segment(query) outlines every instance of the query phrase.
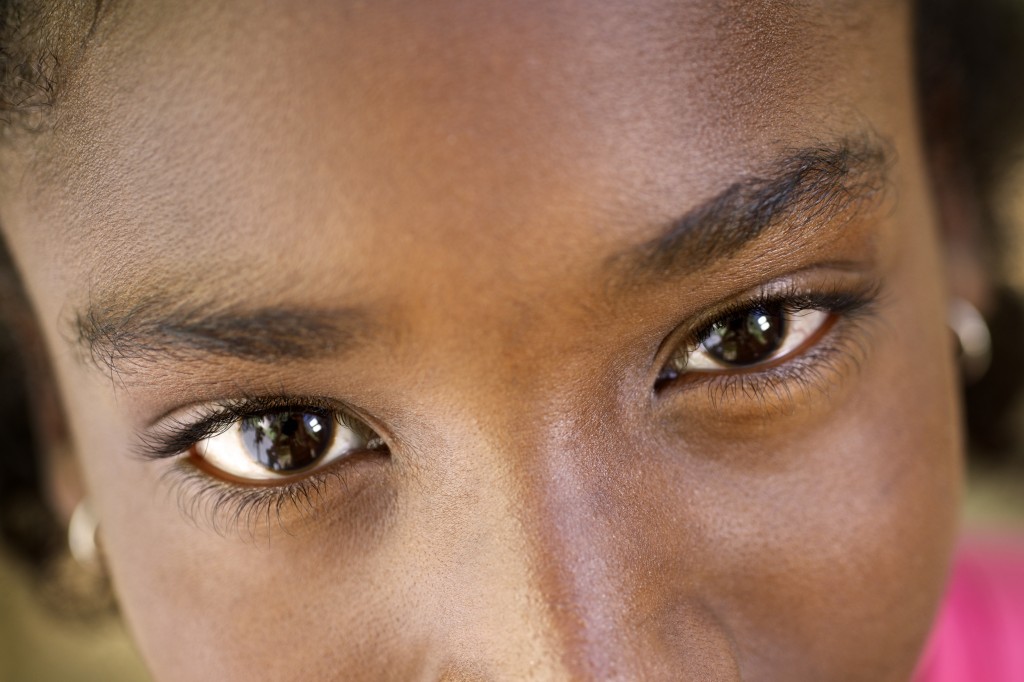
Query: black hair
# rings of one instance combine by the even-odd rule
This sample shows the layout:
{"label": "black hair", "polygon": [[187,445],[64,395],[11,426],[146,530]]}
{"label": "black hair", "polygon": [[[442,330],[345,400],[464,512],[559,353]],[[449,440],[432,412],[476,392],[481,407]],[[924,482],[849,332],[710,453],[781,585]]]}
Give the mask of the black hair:
{"label": "black hair", "polygon": [[[919,97],[926,148],[950,150],[969,192],[979,199],[981,222],[994,243],[1003,243],[1007,234],[996,205],[1003,181],[1016,162],[1020,142],[1024,137],[1024,90],[1019,83],[1024,67],[1024,4],[1016,0],[919,0],[915,12],[915,41]],[[29,388],[50,380],[27,302],[0,237],[0,322],[0,371],[0,541],[31,564],[39,567],[63,546],[62,532],[43,500],[40,446]],[[88,37],[103,7],[102,0],[50,3],[45,0],[0,0],[0,146],[10,136],[44,130],[59,99],[69,61]],[[967,419],[975,456],[994,458],[994,453],[1016,453],[1007,411],[1024,382],[1018,343],[1024,333],[1024,314],[1017,294],[1001,288],[992,322],[996,368],[966,394]],[[70,23],[75,29],[59,28]]]}
{"label": "black hair", "polygon": [[37,131],[46,127],[64,82],[67,67],[84,45],[95,26],[104,5],[102,0],[63,0],[57,3],[40,0],[0,0],[0,136],[5,138],[16,132]]}

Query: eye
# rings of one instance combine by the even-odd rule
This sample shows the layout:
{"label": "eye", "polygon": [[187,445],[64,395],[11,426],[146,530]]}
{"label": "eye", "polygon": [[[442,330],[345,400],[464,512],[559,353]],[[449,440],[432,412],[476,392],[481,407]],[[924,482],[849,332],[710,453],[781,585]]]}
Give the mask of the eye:
{"label": "eye", "polygon": [[759,366],[778,361],[799,351],[826,331],[833,316],[827,310],[811,309],[794,310],[782,301],[755,305],[738,312],[729,314],[713,322],[698,335],[699,342],[677,353],[668,363],[659,377],[659,381],[671,380],[685,373],[730,371]]}
{"label": "eye", "polygon": [[353,453],[384,448],[382,439],[366,426],[345,415],[319,411],[280,410],[239,418],[226,430],[197,442],[191,452],[209,466],[230,477],[245,480],[266,482],[315,469]]}

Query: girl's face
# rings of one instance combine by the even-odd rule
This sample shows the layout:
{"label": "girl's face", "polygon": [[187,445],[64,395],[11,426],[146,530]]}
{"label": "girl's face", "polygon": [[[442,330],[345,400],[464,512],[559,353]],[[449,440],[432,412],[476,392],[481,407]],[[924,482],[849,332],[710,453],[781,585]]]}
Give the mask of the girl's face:
{"label": "girl's face", "polygon": [[869,0],[729,3],[619,0],[250,3],[114,2],[67,78],[51,129],[19,143],[17,173],[9,172],[2,221],[46,334],[89,497],[100,519],[102,544],[127,619],[156,678],[168,680],[466,679],[906,680],[915,662],[943,583],[960,481],[960,439],[937,221],[932,212],[913,98],[909,3]]}

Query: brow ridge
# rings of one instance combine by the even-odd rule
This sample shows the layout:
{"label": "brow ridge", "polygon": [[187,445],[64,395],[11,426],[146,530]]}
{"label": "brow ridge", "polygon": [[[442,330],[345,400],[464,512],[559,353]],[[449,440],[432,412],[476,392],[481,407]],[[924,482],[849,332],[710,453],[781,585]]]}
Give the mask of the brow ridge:
{"label": "brow ridge", "polygon": [[[847,220],[880,201],[888,188],[887,172],[892,159],[888,146],[877,137],[869,135],[796,150],[781,157],[760,173],[739,180],[668,225],[660,235],[609,258],[609,265],[624,273],[633,286],[650,278],[705,270],[739,252],[778,226],[794,232]],[[227,306],[180,304],[171,296],[151,295],[131,306],[90,304],[73,317],[71,337],[90,362],[113,375],[158,365],[170,359],[182,362],[232,358],[259,363],[332,357],[345,353],[373,333],[366,311],[356,308],[312,309],[293,306],[271,306],[252,309]]]}
{"label": "brow ridge", "polygon": [[613,255],[608,262],[609,268],[625,273],[625,279],[633,284],[653,277],[693,273],[709,269],[747,247],[773,229],[781,227],[791,234],[851,220],[868,209],[882,204],[889,193],[888,171],[894,160],[889,144],[873,133],[844,138],[833,143],[803,148],[786,153],[760,173],[735,181],[722,191],[671,223],[652,239]]}
{"label": "brow ridge", "polygon": [[264,307],[254,309],[190,307],[175,306],[160,298],[153,298],[124,310],[92,304],[74,316],[72,326],[75,343],[92,363],[105,370],[118,375],[171,359],[184,362],[214,358],[233,358],[260,363],[274,363],[284,359],[310,359],[341,354],[349,350],[363,337],[369,334],[369,324],[365,312],[355,308],[311,309],[292,306]]}

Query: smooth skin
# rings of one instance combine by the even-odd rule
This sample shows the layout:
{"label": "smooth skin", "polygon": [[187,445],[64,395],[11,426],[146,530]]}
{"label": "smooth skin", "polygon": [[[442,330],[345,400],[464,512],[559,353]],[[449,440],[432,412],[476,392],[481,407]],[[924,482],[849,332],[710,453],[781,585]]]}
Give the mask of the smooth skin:
{"label": "smooth skin", "polygon": [[[68,420],[67,428],[125,617],[157,680],[507,679],[824,680],[905,681],[912,672],[941,594],[955,532],[962,450],[942,241],[915,109],[909,3],[882,1],[719,2],[651,0],[280,2],[112,2],[67,76],[51,127],[8,146],[0,219],[40,322]],[[383,437],[388,447],[327,463],[314,490],[258,505],[193,455],[153,462],[139,453],[183,409],[253,396],[317,397],[344,405]],[[796,353],[769,366],[659,380],[663,368],[699,325],[760,287],[780,284],[810,291],[838,288],[876,291],[878,300],[857,314],[838,315]],[[700,240],[661,237],[734,186],[786,171],[799,150],[861,148],[885,152],[824,200],[812,191],[747,241],[706,255]]]}

